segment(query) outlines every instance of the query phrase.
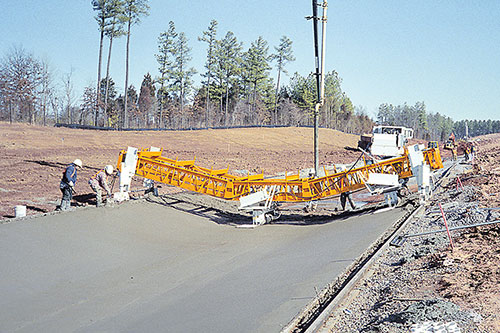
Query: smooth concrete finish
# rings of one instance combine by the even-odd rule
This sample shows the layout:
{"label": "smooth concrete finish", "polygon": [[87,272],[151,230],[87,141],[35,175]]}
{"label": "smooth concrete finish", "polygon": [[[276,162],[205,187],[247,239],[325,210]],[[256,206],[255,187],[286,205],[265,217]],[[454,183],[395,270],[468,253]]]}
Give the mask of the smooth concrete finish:
{"label": "smooth concrete finish", "polygon": [[315,295],[315,287],[319,290],[329,283],[397,219],[404,214],[400,209],[305,226],[286,224],[265,225],[256,229],[245,229],[216,223],[204,217],[193,215],[157,204],[132,202],[113,208],[88,209],[8,223],[0,225],[0,332],[9,332],[277,332],[293,318]]}

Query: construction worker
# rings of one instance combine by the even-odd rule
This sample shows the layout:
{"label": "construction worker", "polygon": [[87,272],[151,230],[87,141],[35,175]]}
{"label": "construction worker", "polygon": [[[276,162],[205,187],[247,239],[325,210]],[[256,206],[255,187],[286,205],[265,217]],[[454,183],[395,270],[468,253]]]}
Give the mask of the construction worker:
{"label": "construction worker", "polygon": [[71,206],[71,201],[73,196],[74,188],[77,178],[77,169],[82,167],[82,161],[79,159],[75,159],[74,162],[69,165],[65,170],[62,177],[60,184],[60,189],[62,193],[62,197],[60,206],[55,210],[60,210],[65,211],[69,210]]}
{"label": "construction worker", "polygon": [[458,148],[456,144],[454,142],[452,146],[452,151],[453,161],[457,161],[458,153]]}
{"label": "construction worker", "polygon": [[98,207],[102,206],[102,190],[106,191],[108,197],[112,196],[111,195],[111,190],[108,184],[108,176],[113,174],[113,165],[106,165],[104,169],[99,171],[93,176],[89,179],[89,184],[92,189],[96,194],[96,206]]}
{"label": "construction worker", "polygon": [[352,195],[350,191],[347,192],[343,193],[341,193],[340,197],[340,201],[342,209],[343,210],[345,210],[346,206],[346,204],[348,201],[353,211],[356,207],[352,199]]}

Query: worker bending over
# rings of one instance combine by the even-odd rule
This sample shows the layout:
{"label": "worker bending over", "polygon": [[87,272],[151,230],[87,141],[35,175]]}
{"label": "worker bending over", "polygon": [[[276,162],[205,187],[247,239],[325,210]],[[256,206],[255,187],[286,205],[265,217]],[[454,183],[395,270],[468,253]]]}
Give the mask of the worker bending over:
{"label": "worker bending over", "polygon": [[111,192],[110,188],[108,184],[108,176],[113,174],[113,165],[106,165],[106,167],[98,172],[93,176],[89,179],[89,184],[92,189],[96,194],[96,206],[98,207],[102,206],[102,190],[106,191],[108,197],[111,197]]}
{"label": "worker bending over", "polygon": [[72,197],[73,197],[74,187],[76,183],[77,177],[77,168],[82,168],[82,161],[79,159],[75,159],[73,163],[68,166],[63,173],[63,175],[60,184],[60,189],[62,193],[62,198],[61,203],[58,209],[55,210],[59,210],[66,211],[70,209]]}

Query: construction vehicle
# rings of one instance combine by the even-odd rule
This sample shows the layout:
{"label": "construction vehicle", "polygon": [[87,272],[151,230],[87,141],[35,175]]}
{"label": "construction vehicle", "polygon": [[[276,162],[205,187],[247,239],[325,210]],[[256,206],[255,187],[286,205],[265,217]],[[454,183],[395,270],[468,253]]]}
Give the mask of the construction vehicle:
{"label": "construction vehicle", "polygon": [[445,150],[450,150],[452,153],[452,157],[455,162],[457,160],[458,152],[458,147],[455,141],[455,137],[454,133],[451,133],[447,141],[445,142],[444,147]]}
{"label": "construction vehicle", "polygon": [[447,140],[445,143],[444,148],[450,150],[452,150],[453,149],[455,145],[454,142],[450,141],[452,140]]}
{"label": "construction vehicle", "polygon": [[358,148],[359,148],[364,151],[369,151],[370,148],[372,143],[373,138],[373,134],[361,134],[360,139],[358,142]]}
{"label": "construction vehicle", "polygon": [[408,140],[413,138],[413,129],[400,126],[394,126],[380,125],[374,127],[371,135],[369,134],[363,134],[358,142],[358,148],[368,152],[375,156],[386,157],[390,157],[401,156],[404,151],[404,147],[408,144]]}
{"label": "construction vehicle", "polygon": [[455,137],[454,133],[451,133],[447,141],[445,142],[444,149],[453,150],[455,147]]}
{"label": "construction vehicle", "polygon": [[291,175],[287,174],[281,179],[265,178],[263,174],[249,175],[242,177],[229,174],[227,169],[216,170],[197,166],[194,160],[179,161],[162,156],[163,149],[156,148],[140,149],[130,147],[125,151],[120,152],[117,167],[120,172],[120,192],[114,194],[116,201],[128,200],[131,181],[133,175],[226,200],[240,200],[240,209],[252,212],[254,225],[261,225],[279,217],[276,202],[310,202],[340,195],[346,196],[358,190],[367,189],[372,193],[385,193],[389,204],[394,204],[395,195],[413,175],[417,177],[420,193],[424,201],[431,193],[430,171],[443,167],[437,148],[426,149],[423,145],[404,147],[402,156],[369,163],[365,160],[365,154],[361,154],[357,161],[347,169],[339,170],[334,167],[333,174],[323,168],[324,176],[319,178],[309,177],[301,178],[299,173]]}

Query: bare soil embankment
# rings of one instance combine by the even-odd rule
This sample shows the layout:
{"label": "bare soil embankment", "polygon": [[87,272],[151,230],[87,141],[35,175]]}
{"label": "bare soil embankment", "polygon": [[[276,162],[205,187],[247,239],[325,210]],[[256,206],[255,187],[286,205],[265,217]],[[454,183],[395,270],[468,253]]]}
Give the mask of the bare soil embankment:
{"label": "bare soil embankment", "polygon": [[[313,166],[313,130],[309,128],[257,128],[185,131],[154,131],[132,132],[81,130],[5,123],[0,122],[0,189],[0,219],[13,217],[15,205],[26,205],[30,214],[40,213],[53,211],[61,195],[58,186],[64,167],[78,157],[83,161],[84,167],[79,173],[76,188],[78,202],[83,205],[91,202],[92,192],[87,182],[92,175],[107,164],[116,165],[119,151],[130,146],[141,148],[150,146],[163,147],[165,156],[182,159],[196,159],[196,163],[202,166],[218,168],[229,168],[230,172],[240,171],[244,172],[272,174],[283,171],[295,171]],[[320,129],[320,164],[347,163],[357,159],[359,153],[344,147],[356,148],[358,136],[327,129]],[[165,186],[160,191],[169,191]]]}

